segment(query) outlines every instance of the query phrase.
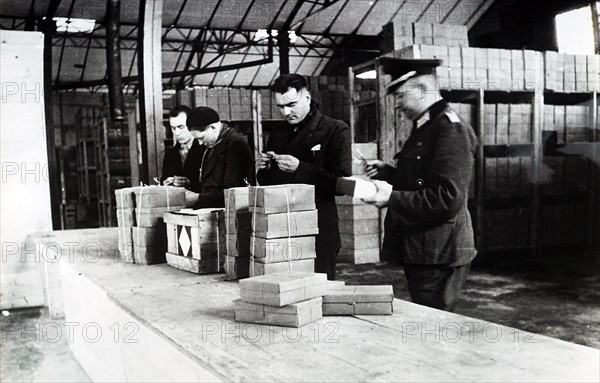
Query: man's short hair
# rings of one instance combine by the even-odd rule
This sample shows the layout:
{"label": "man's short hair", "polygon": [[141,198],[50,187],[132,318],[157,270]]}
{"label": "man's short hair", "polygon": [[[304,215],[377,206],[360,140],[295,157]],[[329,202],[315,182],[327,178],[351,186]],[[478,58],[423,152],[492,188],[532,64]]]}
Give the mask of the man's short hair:
{"label": "man's short hair", "polygon": [[185,116],[189,116],[191,112],[191,108],[188,107],[184,105],[180,105],[175,107],[169,111],[169,117],[177,117],[179,114],[184,113],[187,115]]}
{"label": "man's short hair", "polygon": [[307,82],[305,78],[301,75],[297,74],[283,74],[278,77],[273,83],[269,89],[274,92],[283,94],[287,92],[289,88],[293,88],[298,91],[304,88],[307,88]]}

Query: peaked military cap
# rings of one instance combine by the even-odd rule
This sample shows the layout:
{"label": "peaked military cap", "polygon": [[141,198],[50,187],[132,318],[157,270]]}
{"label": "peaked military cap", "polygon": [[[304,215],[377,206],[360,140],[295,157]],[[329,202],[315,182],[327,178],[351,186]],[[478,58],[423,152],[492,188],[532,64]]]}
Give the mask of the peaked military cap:
{"label": "peaked military cap", "polygon": [[431,74],[435,74],[435,68],[442,64],[442,60],[436,59],[425,59],[403,58],[381,57],[379,61],[382,66],[384,73],[388,74],[393,78],[387,85],[386,83],[387,93],[391,93],[403,83],[411,78],[420,75]]}

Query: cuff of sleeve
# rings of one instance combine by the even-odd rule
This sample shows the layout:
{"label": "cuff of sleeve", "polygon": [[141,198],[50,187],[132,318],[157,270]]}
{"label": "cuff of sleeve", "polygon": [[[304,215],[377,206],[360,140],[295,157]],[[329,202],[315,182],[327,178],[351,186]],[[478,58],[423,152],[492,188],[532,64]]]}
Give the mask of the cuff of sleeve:
{"label": "cuff of sleeve", "polygon": [[312,169],[313,165],[303,161],[300,161],[298,167],[294,173],[294,178],[297,182],[310,184],[311,179],[310,174],[312,173]]}

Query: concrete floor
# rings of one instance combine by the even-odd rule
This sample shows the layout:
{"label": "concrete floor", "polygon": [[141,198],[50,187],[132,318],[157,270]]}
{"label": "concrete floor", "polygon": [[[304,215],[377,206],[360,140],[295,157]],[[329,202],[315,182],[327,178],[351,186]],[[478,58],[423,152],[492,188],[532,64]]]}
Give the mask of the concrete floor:
{"label": "concrete floor", "polygon": [[[593,256],[565,265],[563,261],[548,266],[548,259],[538,262],[523,262],[504,259],[502,263],[496,262],[493,266],[483,263],[475,263],[464,290],[462,299],[457,310],[460,314],[600,349],[600,275],[598,271],[598,258]],[[62,321],[51,320],[46,308],[13,311],[1,316],[2,340],[0,347],[0,382],[88,382],[88,378],[71,355],[68,342],[68,330]],[[381,263],[366,265],[338,264],[338,278],[350,284],[393,284],[396,298],[409,300],[402,268]]]}

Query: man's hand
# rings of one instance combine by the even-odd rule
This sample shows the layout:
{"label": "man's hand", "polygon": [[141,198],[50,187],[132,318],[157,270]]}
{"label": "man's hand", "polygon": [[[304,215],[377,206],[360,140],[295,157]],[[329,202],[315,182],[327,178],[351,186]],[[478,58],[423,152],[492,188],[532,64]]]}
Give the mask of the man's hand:
{"label": "man's hand", "polygon": [[169,177],[165,179],[162,183],[162,185],[167,186],[171,186],[173,185],[174,177]]}
{"label": "man's hand", "polygon": [[274,152],[270,152],[266,153],[259,153],[259,157],[258,155],[255,160],[257,170],[258,169],[265,169],[269,168],[270,161],[272,160],[272,155],[267,153],[273,153],[274,156]]}
{"label": "man's hand", "polygon": [[382,208],[387,207],[392,191],[392,185],[384,181],[374,180],[373,182],[377,188],[377,192],[373,197],[366,199],[361,199],[363,202],[377,206],[378,208]]}
{"label": "man's hand", "polygon": [[187,177],[178,176],[174,176],[172,185],[176,187],[181,187],[188,188],[191,182]]}
{"label": "man's hand", "polygon": [[364,169],[366,173],[367,176],[372,179],[377,178],[377,175],[378,177],[380,171],[384,168],[385,164],[383,161],[379,160],[367,160],[369,161],[365,161]]}
{"label": "man's hand", "polygon": [[285,155],[275,155],[275,160],[280,170],[287,173],[294,173],[297,169],[299,165],[299,160],[293,156],[283,154]]}

